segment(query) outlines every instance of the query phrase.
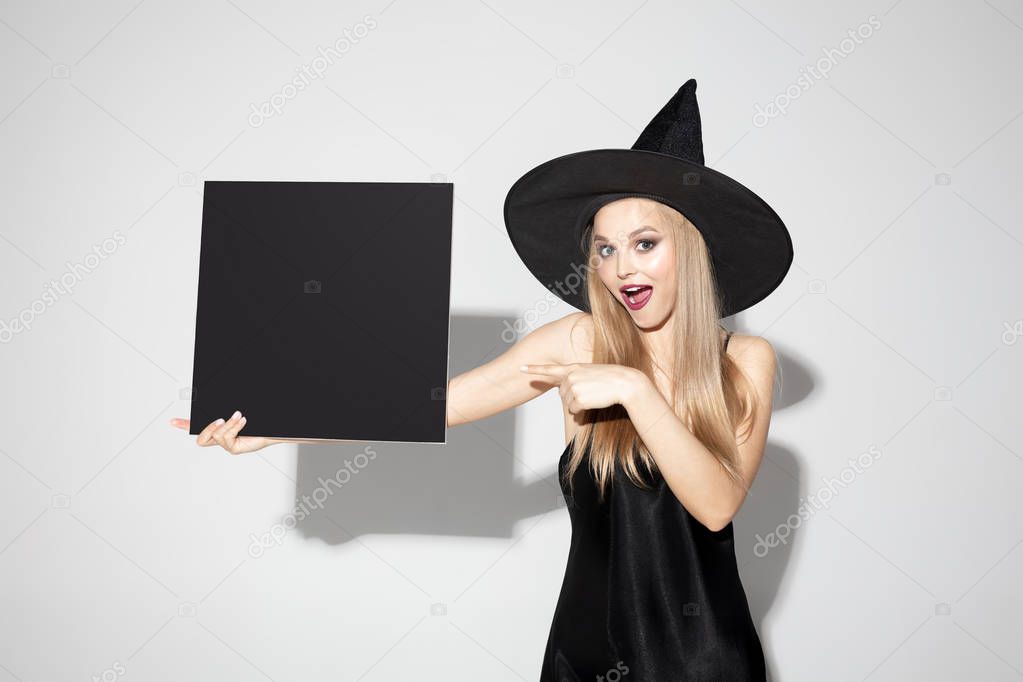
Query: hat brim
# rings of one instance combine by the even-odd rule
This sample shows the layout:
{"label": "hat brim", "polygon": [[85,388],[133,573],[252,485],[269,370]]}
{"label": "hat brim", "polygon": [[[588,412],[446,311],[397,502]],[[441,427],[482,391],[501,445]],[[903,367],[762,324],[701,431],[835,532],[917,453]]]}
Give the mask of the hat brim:
{"label": "hat brim", "polygon": [[710,251],[722,303],[722,318],[749,308],[768,296],[782,282],[794,258],[790,233],[773,209],[751,190],[726,175],[705,166],[670,154],[634,149],[600,149],[572,153],[548,161],[527,172],[512,185],[504,203],[504,217],[511,243],[529,271],[550,291],[578,309],[589,312],[584,277],[588,257],[580,249],[581,232],[592,215],[590,211],[600,196],[612,192],[639,193],[659,200],[684,214],[700,231]]}

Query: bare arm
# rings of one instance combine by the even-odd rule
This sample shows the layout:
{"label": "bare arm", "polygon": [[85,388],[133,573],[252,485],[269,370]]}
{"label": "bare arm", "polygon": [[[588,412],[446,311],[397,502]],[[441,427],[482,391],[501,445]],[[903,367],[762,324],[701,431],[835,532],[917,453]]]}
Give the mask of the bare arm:
{"label": "bare arm", "polygon": [[577,312],[538,327],[523,337],[497,358],[451,379],[448,386],[447,426],[456,426],[486,418],[522,404],[548,391],[553,385],[537,385],[536,380],[520,371],[520,366],[526,364],[560,363],[570,361],[573,328],[587,314]]}
{"label": "bare arm", "polygon": [[[732,481],[713,455],[675,414],[663,397],[649,381],[643,381],[640,389],[632,394],[626,408],[641,437],[653,456],[671,490],[691,514],[712,531],[721,530],[730,522],[743,503],[747,492]],[[766,443],[771,416],[776,357],[772,345],[763,337],[751,337],[734,358],[751,379],[761,408],[748,438],[738,443],[739,469],[746,487],[751,486],[760,465]]]}

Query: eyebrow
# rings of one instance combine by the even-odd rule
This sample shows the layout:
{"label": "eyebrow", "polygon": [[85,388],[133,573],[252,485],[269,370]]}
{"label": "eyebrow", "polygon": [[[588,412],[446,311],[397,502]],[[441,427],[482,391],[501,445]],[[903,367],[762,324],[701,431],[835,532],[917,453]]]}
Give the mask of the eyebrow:
{"label": "eyebrow", "polygon": [[[630,238],[644,231],[648,230],[652,230],[657,231],[657,228],[649,225],[644,225],[629,233],[628,237]],[[609,240],[601,235],[594,235],[594,241],[603,241],[605,242]]]}

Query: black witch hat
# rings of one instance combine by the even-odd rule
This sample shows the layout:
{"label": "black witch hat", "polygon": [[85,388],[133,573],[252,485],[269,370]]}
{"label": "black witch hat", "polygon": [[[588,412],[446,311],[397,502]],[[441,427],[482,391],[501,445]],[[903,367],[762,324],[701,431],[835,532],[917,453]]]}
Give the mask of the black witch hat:
{"label": "black witch hat", "polygon": [[641,133],[631,149],[604,149],[576,152],[547,161],[519,178],[509,190],[504,206],[505,223],[514,248],[531,273],[553,293],[580,310],[590,311],[583,279],[589,255],[580,249],[581,233],[602,205],[625,196],[647,197],[673,207],[687,217],[702,234],[711,255],[724,318],[748,308],[767,297],[784,279],[794,256],[789,230],[768,204],[748,188],[729,177],[704,165],[701,123],[696,96],[696,81],[692,78],[684,83]]}

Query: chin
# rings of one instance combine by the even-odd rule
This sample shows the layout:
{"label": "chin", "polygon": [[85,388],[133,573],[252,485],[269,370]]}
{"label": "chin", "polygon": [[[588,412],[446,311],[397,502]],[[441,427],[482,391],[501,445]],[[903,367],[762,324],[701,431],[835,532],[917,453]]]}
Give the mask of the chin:
{"label": "chin", "polygon": [[658,311],[642,309],[638,311],[631,311],[625,305],[621,306],[629,313],[637,327],[642,329],[655,328],[660,326],[666,321],[668,316],[665,311]]}

